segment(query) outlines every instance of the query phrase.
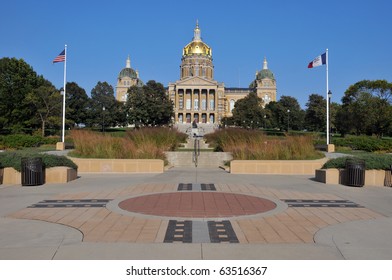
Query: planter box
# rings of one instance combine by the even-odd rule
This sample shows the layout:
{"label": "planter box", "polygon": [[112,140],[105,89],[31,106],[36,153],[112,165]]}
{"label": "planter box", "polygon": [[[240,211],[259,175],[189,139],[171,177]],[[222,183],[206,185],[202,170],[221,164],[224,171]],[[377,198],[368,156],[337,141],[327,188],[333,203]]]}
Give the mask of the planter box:
{"label": "planter box", "polygon": [[66,167],[52,167],[54,168],[49,168],[45,170],[45,183],[66,183],[73,180],[77,179],[77,170],[72,168]]}
{"label": "planter box", "polygon": [[[67,167],[57,167],[49,168],[45,169],[45,183],[66,183],[73,180],[77,179],[77,170]],[[8,167],[3,169],[3,177],[2,184],[9,184],[13,185],[17,184],[21,184],[21,172],[17,171],[13,168]]]}
{"label": "planter box", "polygon": [[83,173],[96,173],[94,172],[103,173],[163,173],[164,171],[164,161],[159,159],[96,159],[74,158],[69,157],[78,167],[78,172]]}
{"label": "planter box", "polygon": [[316,169],[320,169],[323,165],[328,159],[324,158],[323,159],[313,160],[235,160],[231,161],[230,166],[230,173],[237,174],[277,174],[300,175],[313,175]]}
{"label": "planter box", "polygon": [[21,184],[21,173],[10,167],[7,167],[3,169],[3,184]]}
{"label": "planter box", "polygon": [[[327,184],[340,184],[345,185],[346,179],[346,169],[338,169],[332,168],[330,169],[317,169],[315,172],[315,177],[316,181],[321,182]],[[388,171],[382,170],[365,170],[365,186],[385,186],[387,181]]]}

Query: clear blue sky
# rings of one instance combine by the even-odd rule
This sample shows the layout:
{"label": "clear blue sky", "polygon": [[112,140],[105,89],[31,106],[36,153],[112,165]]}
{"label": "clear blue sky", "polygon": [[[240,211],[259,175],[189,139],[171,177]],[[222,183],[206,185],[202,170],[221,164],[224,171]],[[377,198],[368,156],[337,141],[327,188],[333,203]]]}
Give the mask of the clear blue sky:
{"label": "clear blue sky", "polygon": [[333,96],[332,101],[340,103],[344,92],[349,86],[363,79],[385,79],[392,82],[392,21],[391,16],[392,2],[388,0],[355,1],[331,0],[319,1],[315,0],[297,1],[287,0],[195,1],[114,0],[108,1],[60,0],[30,1],[12,0],[1,3],[0,32],[0,57],[11,57],[22,58],[33,67],[36,72],[52,82],[58,89],[63,85],[63,63],[50,63],[68,44],[67,81],[78,83],[89,94],[98,81],[105,81],[115,87],[117,75],[124,66],[127,55],[131,55],[131,67],[138,70],[143,81],[154,80],[166,85],[179,79],[179,69],[183,47],[192,40],[195,23],[199,20],[203,40],[212,48],[215,70],[215,80],[224,82],[226,87],[247,87],[253,79],[256,71],[261,69],[264,56],[268,59],[269,67],[274,73],[277,80],[278,98],[283,95],[296,97],[303,109],[310,94],[317,93],[325,96],[326,85],[325,66],[307,69],[308,63],[329,48],[329,83]]}

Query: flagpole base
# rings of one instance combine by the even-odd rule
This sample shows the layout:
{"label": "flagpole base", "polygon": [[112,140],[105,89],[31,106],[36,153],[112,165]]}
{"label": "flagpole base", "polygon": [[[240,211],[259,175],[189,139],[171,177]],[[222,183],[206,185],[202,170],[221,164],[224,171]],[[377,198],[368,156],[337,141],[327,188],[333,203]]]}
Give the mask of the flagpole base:
{"label": "flagpole base", "polygon": [[56,150],[61,151],[65,150],[65,142],[57,142],[56,145]]}
{"label": "flagpole base", "polygon": [[325,151],[329,153],[331,153],[335,152],[335,145],[333,144],[327,144],[323,147],[325,147]]}

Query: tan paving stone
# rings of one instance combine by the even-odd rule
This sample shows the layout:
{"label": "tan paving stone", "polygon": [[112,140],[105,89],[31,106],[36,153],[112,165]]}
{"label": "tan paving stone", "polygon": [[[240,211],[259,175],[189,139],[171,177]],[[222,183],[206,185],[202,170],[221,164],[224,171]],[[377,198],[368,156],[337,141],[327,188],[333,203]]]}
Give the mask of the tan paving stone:
{"label": "tan paving stone", "polygon": [[231,223],[233,229],[236,235],[239,242],[240,243],[248,243],[248,241],[245,235],[240,226],[236,220],[232,220]]}

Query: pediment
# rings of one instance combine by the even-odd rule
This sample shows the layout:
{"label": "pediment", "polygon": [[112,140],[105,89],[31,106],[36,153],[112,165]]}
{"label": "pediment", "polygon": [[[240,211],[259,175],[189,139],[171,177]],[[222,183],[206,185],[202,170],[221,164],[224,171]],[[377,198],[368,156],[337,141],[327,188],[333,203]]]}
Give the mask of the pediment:
{"label": "pediment", "polygon": [[218,84],[217,81],[213,80],[213,81],[200,77],[190,77],[183,80],[177,81],[176,84],[178,86],[196,86],[194,85],[201,86],[215,86]]}

